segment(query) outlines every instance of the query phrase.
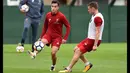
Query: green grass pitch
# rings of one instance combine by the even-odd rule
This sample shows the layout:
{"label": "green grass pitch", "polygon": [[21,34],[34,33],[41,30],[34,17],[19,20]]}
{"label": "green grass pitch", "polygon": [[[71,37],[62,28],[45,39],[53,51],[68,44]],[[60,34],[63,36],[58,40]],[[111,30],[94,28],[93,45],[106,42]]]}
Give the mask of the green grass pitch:
{"label": "green grass pitch", "polygon": [[[3,72],[6,73],[58,73],[58,71],[63,69],[63,66],[67,66],[69,63],[73,55],[73,48],[74,48],[76,44],[66,44],[62,45],[60,49],[57,54],[58,59],[57,60],[56,70],[55,72],[51,72],[49,71],[51,64],[51,57],[50,53],[51,49],[49,47],[45,47],[45,48],[41,53],[37,55],[36,59],[32,60],[28,54],[27,55],[27,50],[31,49],[31,45],[27,44],[25,44],[25,51],[22,53],[17,53],[15,47],[16,49],[16,43],[15,45],[11,44],[4,44],[3,47]],[[125,43],[102,43],[98,49],[94,52],[86,53],[85,55],[92,64],[93,62],[93,67],[86,73],[127,73],[127,44]],[[83,68],[84,70],[84,65],[80,59],[75,66],[72,68],[73,72],[71,73],[82,73]]]}

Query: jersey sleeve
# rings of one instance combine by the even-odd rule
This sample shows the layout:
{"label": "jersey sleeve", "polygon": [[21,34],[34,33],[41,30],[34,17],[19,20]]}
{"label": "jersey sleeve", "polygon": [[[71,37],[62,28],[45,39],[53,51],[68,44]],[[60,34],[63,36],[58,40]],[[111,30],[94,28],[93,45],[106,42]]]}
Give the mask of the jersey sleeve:
{"label": "jersey sleeve", "polygon": [[66,32],[63,38],[63,39],[67,40],[70,32],[70,24],[64,15],[62,17],[62,21],[66,28]]}
{"label": "jersey sleeve", "polygon": [[43,25],[42,32],[40,38],[42,38],[46,32],[48,27],[48,23],[47,16],[46,14],[45,20]]}
{"label": "jersey sleeve", "polygon": [[97,27],[102,25],[102,21],[101,17],[95,17],[94,20],[95,26]]}

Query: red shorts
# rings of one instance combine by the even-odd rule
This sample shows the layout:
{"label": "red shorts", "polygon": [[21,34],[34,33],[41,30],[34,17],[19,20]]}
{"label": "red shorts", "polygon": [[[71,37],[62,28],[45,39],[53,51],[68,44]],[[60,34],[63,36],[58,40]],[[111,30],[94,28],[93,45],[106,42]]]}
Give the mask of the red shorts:
{"label": "red shorts", "polygon": [[57,46],[59,48],[62,42],[62,37],[58,36],[53,36],[49,34],[45,34],[42,38],[47,39],[48,43],[49,46],[51,43],[51,48],[53,46]]}
{"label": "red shorts", "polygon": [[[93,39],[85,38],[87,39],[85,39],[78,44],[77,46],[80,50],[82,53],[90,52],[92,49],[94,45],[95,40]],[[101,42],[101,40],[99,40],[97,46],[99,46]]]}

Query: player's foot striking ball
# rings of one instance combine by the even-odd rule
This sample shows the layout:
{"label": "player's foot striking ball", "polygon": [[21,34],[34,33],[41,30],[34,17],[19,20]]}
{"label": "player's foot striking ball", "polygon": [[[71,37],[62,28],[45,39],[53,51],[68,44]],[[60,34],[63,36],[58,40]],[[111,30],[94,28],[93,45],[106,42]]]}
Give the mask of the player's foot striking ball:
{"label": "player's foot striking ball", "polygon": [[66,68],[68,70],[62,70],[58,72],[65,72],[63,73],[69,72],[71,71],[73,67],[77,62],[80,58],[84,63],[85,65],[85,70],[84,68],[83,72],[86,72],[91,69],[93,65],[86,59],[84,55],[86,52],[95,51],[97,50],[97,48],[100,44],[102,39],[102,35],[104,27],[104,20],[103,16],[98,10],[98,3],[96,2],[90,2],[88,5],[88,11],[91,15],[92,14],[91,20],[90,20],[89,24],[88,33],[88,37],[79,43],[74,49],[74,54],[72,59],[70,63]]}

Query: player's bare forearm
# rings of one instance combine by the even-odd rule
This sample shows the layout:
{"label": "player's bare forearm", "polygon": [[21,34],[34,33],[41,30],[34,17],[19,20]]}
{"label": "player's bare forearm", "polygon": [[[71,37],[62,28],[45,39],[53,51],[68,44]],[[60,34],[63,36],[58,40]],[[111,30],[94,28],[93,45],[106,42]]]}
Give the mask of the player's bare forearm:
{"label": "player's bare forearm", "polygon": [[99,39],[100,33],[100,27],[96,27],[96,35],[95,39],[94,46],[98,46],[97,45]]}

